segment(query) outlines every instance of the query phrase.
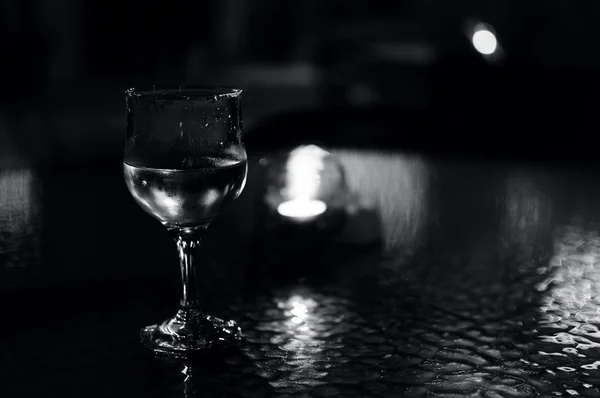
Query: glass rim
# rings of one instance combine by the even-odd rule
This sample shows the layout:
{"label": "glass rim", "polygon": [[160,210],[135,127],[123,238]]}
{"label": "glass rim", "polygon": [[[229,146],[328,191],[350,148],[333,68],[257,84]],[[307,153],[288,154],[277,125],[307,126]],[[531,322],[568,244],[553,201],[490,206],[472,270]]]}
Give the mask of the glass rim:
{"label": "glass rim", "polygon": [[154,86],[151,88],[130,88],[124,91],[127,97],[149,98],[160,99],[171,99],[188,100],[195,99],[199,100],[206,99],[215,99],[240,97],[242,93],[242,89],[225,86],[213,86],[191,85],[181,85],[175,88],[166,88]]}

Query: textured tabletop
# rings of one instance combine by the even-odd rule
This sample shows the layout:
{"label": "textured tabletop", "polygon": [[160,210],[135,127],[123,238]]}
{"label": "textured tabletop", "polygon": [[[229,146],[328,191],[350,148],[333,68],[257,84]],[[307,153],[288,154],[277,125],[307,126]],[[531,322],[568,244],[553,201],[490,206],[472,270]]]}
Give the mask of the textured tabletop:
{"label": "textured tabletop", "polygon": [[46,168],[17,168],[0,172],[0,308],[2,312],[0,390],[3,397],[47,396],[240,397],[484,396],[489,397],[560,396],[600,396],[600,289],[599,257],[600,185],[596,174],[568,168],[433,160],[414,155],[373,151],[333,150],[345,169],[349,187],[357,199],[358,206],[350,211],[343,230],[316,240],[309,231],[284,236],[263,225],[263,170],[254,156],[246,191],[231,210],[213,223],[200,249],[202,300],[208,312],[237,320],[244,332],[239,348],[177,362],[154,357],[138,341],[139,328],[172,315],[177,302],[179,285],[175,248],[161,225],[139,210],[125,189],[118,163]]}

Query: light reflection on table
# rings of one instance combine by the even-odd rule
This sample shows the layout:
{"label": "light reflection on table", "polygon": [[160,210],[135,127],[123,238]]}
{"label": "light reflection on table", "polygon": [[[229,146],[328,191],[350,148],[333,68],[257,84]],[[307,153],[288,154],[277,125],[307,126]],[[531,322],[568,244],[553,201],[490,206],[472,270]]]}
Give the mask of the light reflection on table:
{"label": "light reflection on table", "polygon": [[36,242],[38,237],[35,233],[40,226],[39,213],[39,204],[37,196],[39,182],[36,175],[31,169],[23,168],[0,172],[0,232],[2,239],[0,243],[0,255],[3,259],[2,264],[3,268],[24,267],[29,264],[21,260],[27,256],[36,256],[38,248]]}
{"label": "light reflection on table", "polygon": [[385,250],[394,250],[399,248],[410,250],[413,244],[417,242],[428,215],[429,164],[420,157],[371,151],[333,150],[333,154],[338,157],[345,170],[350,191],[356,194],[358,198],[358,207],[372,209],[378,213],[382,229]]}

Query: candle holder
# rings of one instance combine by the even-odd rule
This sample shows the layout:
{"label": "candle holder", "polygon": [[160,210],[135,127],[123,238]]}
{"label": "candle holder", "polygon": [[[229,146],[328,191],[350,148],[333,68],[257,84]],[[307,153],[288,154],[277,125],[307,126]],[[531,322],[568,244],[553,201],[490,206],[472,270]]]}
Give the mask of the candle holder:
{"label": "candle holder", "polygon": [[[330,233],[339,229],[343,223],[346,205],[350,196],[343,167],[336,157],[327,151],[315,145],[303,145],[287,151],[262,159],[260,163],[266,170],[266,186],[264,198],[264,203],[267,209],[267,226],[271,228],[303,231],[310,230],[326,232]],[[317,238],[322,238],[321,234],[317,234]]]}

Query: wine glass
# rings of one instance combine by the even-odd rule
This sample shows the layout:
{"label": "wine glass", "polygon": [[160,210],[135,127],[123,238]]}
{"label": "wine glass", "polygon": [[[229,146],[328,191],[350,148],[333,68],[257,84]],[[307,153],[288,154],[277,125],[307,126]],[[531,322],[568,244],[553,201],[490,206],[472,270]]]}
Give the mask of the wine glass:
{"label": "wine glass", "polygon": [[198,302],[194,253],[211,221],[227,206],[238,197],[244,188],[247,172],[247,157],[242,141],[241,90],[221,87],[196,87],[182,86],[175,89],[126,90],[127,126],[123,165],[126,184],[136,203],[165,226],[176,242],[179,255],[183,289],[178,311],[175,316],[159,324],[144,327],[140,332],[143,343],[156,351],[175,354],[183,354],[229,344],[240,338],[241,331],[234,321],[225,321],[203,313]]}

